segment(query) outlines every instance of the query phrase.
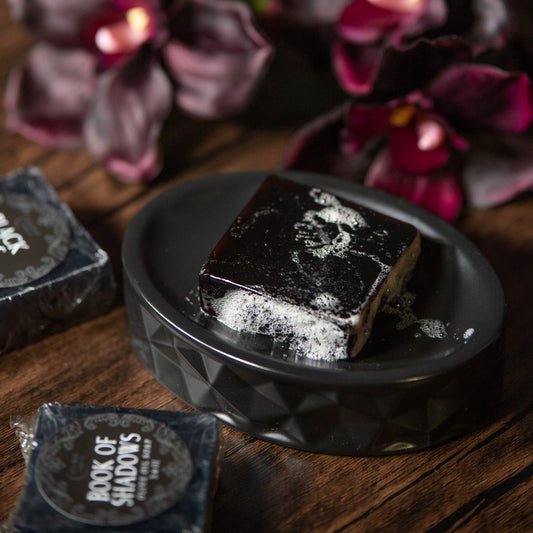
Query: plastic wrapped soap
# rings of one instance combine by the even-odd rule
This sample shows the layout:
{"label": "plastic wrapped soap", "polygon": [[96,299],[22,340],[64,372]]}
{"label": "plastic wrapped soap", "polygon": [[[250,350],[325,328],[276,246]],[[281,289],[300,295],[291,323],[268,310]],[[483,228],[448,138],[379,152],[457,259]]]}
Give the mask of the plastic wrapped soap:
{"label": "plastic wrapped soap", "polygon": [[19,427],[27,464],[22,493],[10,528],[16,533],[57,533],[105,531],[154,533],[201,532],[208,529],[212,497],[215,488],[220,454],[218,421],[213,415],[179,412],[55,404],[45,404],[38,410],[35,420],[25,431]]}
{"label": "plastic wrapped soap", "polygon": [[287,345],[294,355],[330,361],[356,356],[369,337],[375,315],[381,304],[397,295],[412,272],[420,252],[420,234],[414,226],[336,196],[328,191],[276,176],[271,176],[266,179],[223,236],[202,268],[199,277],[200,298],[203,311],[234,330],[254,334],[266,334]]}
{"label": "plastic wrapped soap", "polygon": [[105,312],[111,308],[115,295],[115,285],[111,266],[107,255],[76,220],[69,208],[60,201],[55,191],[36,168],[25,168],[0,178],[0,354],[36,341],[44,336],[60,331]]}

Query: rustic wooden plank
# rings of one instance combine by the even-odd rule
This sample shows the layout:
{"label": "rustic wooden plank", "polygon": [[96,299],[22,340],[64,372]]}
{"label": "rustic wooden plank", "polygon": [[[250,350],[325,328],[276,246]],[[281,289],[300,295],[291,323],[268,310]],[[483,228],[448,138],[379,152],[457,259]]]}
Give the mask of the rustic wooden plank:
{"label": "rustic wooden plank", "polygon": [[[503,399],[491,423],[453,442],[424,452],[387,457],[340,457],[311,454],[264,442],[227,427],[223,428],[224,453],[218,490],[214,500],[213,533],[232,531],[324,532],[485,531],[525,532],[533,530],[532,496],[533,430],[531,395],[533,329],[530,291],[533,256],[533,198],[526,196],[499,208],[471,213],[461,221],[459,228],[481,248],[503,282],[508,304],[506,359]],[[334,102],[327,85],[316,102],[296,97],[300,93],[269,78],[260,93],[258,107],[236,120],[211,122],[197,121],[176,115],[169,118],[161,142],[166,158],[163,174],[151,184],[120,184],[93,161],[86,150],[49,150],[0,129],[0,173],[36,163],[100,244],[108,251],[120,283],[120,245],[127,225],[136,212],[151,199],[179,183],[213,173],[278,168],[291,137],[298,126]],[[29,416],[45,401],[184,410],[190,409],[156,382],[134,354],[127,335],[124,309],[119,297],[116,308],[108,314],[1,357],[0,366],[0,521],[4,520],[16,504],[25,467],[15,432],[8,424],[12,415]],[[6,22],[7,7],[1,3],[0,20],[4,38],[0,50],[0,79],[3,87],[7,73],[32,42],[21,26]],[[283,75],[294,74],[295,84],[315,83],[313,76],[281,66]]]}
{"label": "rustic wooden plank", "polygon": [[156,409],[162,408],[187,409],[184,405],[158,384],[144,368],[132,351],[127,335],[123,308],[117,308],[109,314],[47,338],[24,349],[13,352],[3,357],[0,371],[1,381],[2,410],[0,416],[0,441],[4,453],[7,444],[9,452],[0,454],[0,492],[10,503],[4,502],[0,521],[4,519],[8,511],[15,503],[22,477],[23,462],[14,432],[9,426],[9,419],[14,416],[29,417],[42,403],[55,402],[105,405],[140,406]]}
{"label": "rustic wooden plank", "polygon": [[[346,458],[322,457],[267,444],[226,429],[224,438],[230,443],[222,469],[219,493],[215,501],[215,531],[226,531],[237,524],[245,531],[258,530],[294,531],[303,528],[310,531],[381,530],[398,530],[404,524],[419,524],[429,530],[446,530],[459,524],[462,529],[487,524],[488,515],[495,525],[505,525],[492,506],[485,506],[485,495],[496,496],[495,504],[511,493],[522,500],[528,472],[515,471],[504,465],[487,475],[488,482],[473,493],[465,482],[486,469],[487,456],[481,453],[484,435],[497,434],[493,441],[494,453],[500,450],[523,451],[531,442],[518,439],[526,435],[531,419],[517,415],[513,418],[500,419],[497,424],[473,436],[469,446],[479,448],[470,459],[471,464],[458,470],[464,440],[428,452],[389,458]],[[6,358],[2,374],[16,389],[7,389],[4,413],[30,414],[44,401],[107,403],[111,398],[116,405],[141,405],[146,407],[185,408],[182,404],[159,386],[138,363],[127,342],[121,308],[112,314],[41,342]],[[17,444],[4,419],[2,425],[2,442],[7,442],[8,459],[1,467],[7,481],[7,510],[14,504],[22,470],[22,459],[15,460]],[[109,216],[106,224],[113,222],[117,231],[115,246],[133,213],[151,197],[174,183],[166,181]],[[522,394],[528,390],[528,376],[519,369],[510,372],[509,407],[514,408],[524,400]],[[231,151],[214,163],[209,161],[179,179],[193,179],[212,167],[233,170],[235,163]],[[262,135],[255,146],[264,161],[273,161],[280,151],[277,142],[274,150]],[[524,357],[530,340],[530,333],[526,336],[514,335],[510,358]],[[500,266],[505,283],[512,286],[513,273],[518,266],[515,261],[512,272]],[[527,296],[516,287],[515,301],[525,309]],[[444,489],[454,484],[454,500]],[[526,507],[522,507],[522,520],[527,519]],[[517,268],[524,270],[528,264],[524,260]],[[100,202],[97,194],[88,205]],[[518,334],[523,320],[513,327]],[[83,216],[83,203],[75,208]],[[254,161],[254,150],[246,152]],[[41,382],[41,376],[47,374],[47,381]]]}
{"label": "rustic wooden plank", "polygon": [[3,127],[0,131],[0,144],[2,151],[2,156],[0,159],[0,175],[6,174],[20,167],[30,166],[34,165],[38,166],[41,160],[47,156],[47,149],[34,143],[28,141],[22,140],[19,136],[8,133],[7,134]]}

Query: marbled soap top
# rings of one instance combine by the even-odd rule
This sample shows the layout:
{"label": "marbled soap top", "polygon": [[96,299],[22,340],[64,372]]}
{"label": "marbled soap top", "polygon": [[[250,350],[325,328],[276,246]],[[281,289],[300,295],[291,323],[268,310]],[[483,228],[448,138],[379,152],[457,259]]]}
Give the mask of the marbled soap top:
{"label": "marbled soap top", "polygon": [[338,321],[355,320],[359,311],[375,294],[384,278],[416,237],[417,229],[408,224],[339,198],[328,192],[272,175],[262,185],[225,234],[202,269],[201,278],[208,276],[227,285],[227,289],[235,287],[329,315]]}

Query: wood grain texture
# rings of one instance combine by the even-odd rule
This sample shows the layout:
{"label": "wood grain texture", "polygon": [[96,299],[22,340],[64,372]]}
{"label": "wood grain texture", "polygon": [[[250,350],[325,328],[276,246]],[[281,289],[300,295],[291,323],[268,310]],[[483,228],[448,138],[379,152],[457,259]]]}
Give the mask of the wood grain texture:
{"label": "wood grain texture", "polygon": [[[419,453],[377,458],[326,456],[306,453],[257,440],[224,426],[224,456],[214,505],[213,532],[457,532],[533,532],[533,309],[531,305],[533,250],[533,197],[526,196],[494,209],[469,213],[458,226],[485,254],[502,281],[507,299],[506,364],[503,399],[492,423],[452,443]],[[176,184],[208,174],[240,170],[278,168],[295,128],[335,103],[317,73],[294,72],[294,83],[315,88],[314,98],[294,99],[294,94],[279,81],[266,79],[253,110],[236,120],[212,123],[171,116],[163,135],[166,165],[161,178],[150,184],[123,185],[112,178],[82,150],[67,151],[49,150],[3,130],[3,109],[0,113],[0,174],[21,166],[38,165],[62,198],[110,256],[119,282],[121,278],[120,248],[125,229],[134,214],[152,198]],[[116,307],[108,314],[0,358],[0,521],[5,520],[16,504],[25,467],[10,417],[31,415],[43,402],[94,404],[159,409],[188,410],[186,406],[155,381],[138,360],[128,341],[123,304],[119,295]],[[10,21],[5,3],[0,4],[0,85],[3,89],[9,70],[31,45],[31,39],[20,26]],[[281,72],[287,75],[291,68],[281,65]]]}

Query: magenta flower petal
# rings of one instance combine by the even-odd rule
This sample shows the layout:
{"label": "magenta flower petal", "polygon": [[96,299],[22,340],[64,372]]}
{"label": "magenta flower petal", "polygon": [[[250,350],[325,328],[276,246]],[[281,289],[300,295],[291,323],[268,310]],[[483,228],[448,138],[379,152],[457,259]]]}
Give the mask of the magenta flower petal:
{"label": "magenta flower petal", "polygon": [[95,53],[99,58],[99,65],[103,69],[121,65],[131,59],[143,45],[149,43],[155,49],[161,46],[168,38],[165,15],[161,9],[158,0],[112,0],[87,23],[84,29],[81,41],[84,46]]}
{"label": "magenta flower petal", "polygon": [[[353,0],[342,12],[338,22],[337,29],[338,33],[341,38],[353,43],[364,44],[375,42],[396,32],[400,26],[419,16],[424,8],[425,0],[413,3],[402,9],[393,9],[380,6],[378,2],[371,2],[367,0]],[[402,2],[396,2],[401,6]],[[388,4],[393,6],[392,2]]]}
{"label": "magenta flower petal", "polygon": [[5,91],[6,124],[9,129],[19,133],[40,144],[57,147],[70,147],[78,145],[81,141],[83,118],[90,104],[95,84],[95,74],[96,60],[92,55],[80,49],[72,49],[56,47],[48,44],[38,44],[28,54],[25,61],[11,71]]}
{"label": "magenta flower petal", "polygon": [[152,179],[159,173],[161,166],[161,158],[157,143],[162,125],[170,109],[172,101],[172,88],[162,68],[150,58],[137,57],[135,61],[120,69],[110,70],[100,75],[92,107],[87,116],[84,131],[87,146],[97,160],[101,162],[118,178],[124,181],[143,181]]}
{"label": "magenta flower petal", "polygon": [[176,97],[178,105],[187,112],[195,116],[210,118],[218,118],[240,111],[248,101],[259,77],[271,54],[271,47],[253,26],[250,9],[245,5],[231,0],[194,0],[179,14],[178,22],[171,40],[162,50],[166,64],[178,87]]}
{"label": "magenta flower petal", "polygon": [[455,220],[460,211],[462,203],[462,194],[457,177],[453,174],[438,176],[416,175],[405,173],[392,166],[387,150],[383,150],[375,159],[369,170],[365,179],[365,184],[403,198],[424,208],[448,222]]}
{"label": "magenta flower petal", "polygon": [[355,95],[362,95],[371,91],[376,75],[383,51],[382,44],[361,46],[341,41],[336,41],[332,47],[332,67],[342,87],[349,93]]}
{"label": "magenta flower petal", "polygon": [[394,167],[405,172],[415,174],[424,174],[436,169],[443,165],[447,162],[449,155],[448,147],[443,142],[432,149],[420,149],[419,144],[419,135],[415,124],[412,123],[407,126],[402,128],[392,128],[389,138],[389,147],[391,163]]}
{"label": "magenta flower petal", "polygon": [[509,201],[521,192],[533,190],[533,139],[526,137],[507,138],[505,149],[500,152],[494,150],[490,152],[477,150],[470,153],[463,171],[463,183],[469,205],[475,208],[488,208]]}
{"label": "magenta flower petal", "polygon": [[513,132],[520,132],[526,129],[533,119],[533,94],[529,78],[524,73],[509,73],[488,65],[468,64],[456,64],[441,73],[428,88],[427,93],[435,102],[435,107],[452,122],[467,129],[486,129]]}
{"label": "magenta flower petal", "polygon": [[380,106],[366,105],[351,105],[346,116],[346,124],[343,134],[342,145],[344,153],[356,153],[360,151],[369,140],[382,136],[392,128],[389,119],[392,107],[384,105]]}
{"label": "magenta flower petal", "polygon": [[83,0],[79,1],[65,0],[8,0],[13,18],[23,21],[37,38],[53,43],[59,44],[76,45],[81,44],[84,29],[88,22],[109,5],[109,0]]}

